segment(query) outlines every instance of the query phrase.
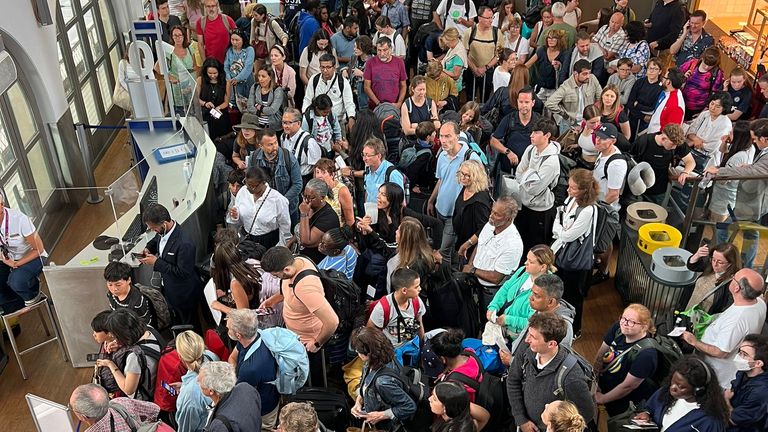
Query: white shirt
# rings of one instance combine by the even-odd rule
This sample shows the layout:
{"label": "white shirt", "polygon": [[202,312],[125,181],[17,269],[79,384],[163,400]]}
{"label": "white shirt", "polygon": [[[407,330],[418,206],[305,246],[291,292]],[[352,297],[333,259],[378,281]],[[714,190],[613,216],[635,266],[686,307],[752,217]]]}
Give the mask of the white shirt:
{"label": "white shirt", "polygon": [[511,76],[510,72],[506,71],[502,71],[499,67],[496,67],[494,71],[493,78],[493,91],[495,91],[499,88],[508,86]]}
{"label": "white shirt", "polygon": [[555,240],[552,245],[552,249],[555,253],[565,244],[582,238],[592,233],[593,227],[596,223],[596,218],[593,219],[595,207],[591,206],[586,207],[577,212],[579,207],[575,199],[568,198],[565,205],[558,208],[558,212],[553,225],[553,236]]}
{"label": "white shirt", "polygon": [[704,147],[700,150],[711,156],[716,156],[719,152],[719,148],[722,136],[729,135],[732,129],[732,121],[725,115],[720,115],[713,120],[709,112],[705,110],[692,122],[686,133],[691,134],[695,134],[704,141]]}
{"label": "white shirt", "polygon": [[177,223],[175,221],[171,221],[173,222],[172,228],[160,237],[159,243],[158,246],[159,255],[162,256],[165,247],[171,235],[177,227]]}
{"label": "white shirt", "polygon": [[[614,152],[604,157],[602,153],[598,154],[593,172],[593,177],[599,182],[599,195],[598,199],[604,201],[608,189],[618,189],[620,194],[627,174],[627,165],[626,161],[622,159],[614,160],[608,167],[607,177],[605,177],[605,165],[610,157],[615,154],[620,154],[621,152],[618,148],[614,147]],[[616,211],[620,210],[619,198],[610,205]]]}
{"label": "white shirt", "polygon": [[527,56],[529,54],[530,50],[529,40],[521,36],[519,36],[514,42],[510,42],[509,37],[505,37],[504,42],[504,48],[510,49],[516,52],[519,59],[523,56]]}
{"label": "white shirt", "polygon": [[[29,217],[17,209],[5,207],[0,224],[0,236],[3,242],[7,244],[9,248],[9,252],[13,260],[19,260],[31,249],[31,245],[27,242],[26,238],[36,232],[36,228]],[[44,249],[39,255],[44,257],[48,255]],[[7,222],[7,237],[6,234],[6,220]]]}
{"label": "white shirt", "polygon": [[[345,117],[355,117],[355,106],[351,83],[338,72],[329,81],[325,81],[321,74],[316,74],[310,77],[306,89],[302,109],[303,112],[309,109],[313,99],[320,94],[327,94],[333,103],[332,112],[336,119],[342,119]],[[314,89],[314,81],[316,76],[319,76],[317,87]],[[340,81],[344,82],[343,92],[340,90],[341,86]]]}
{"label": "white shirt", "polygon": [[[447,29],[452,27],[457,29],[462,36],[466,31],[468,27],[456,22],[458,19],[462,18],[472,20],[477,17],[477,13],[475,5],[471,0],[452,0],[450,11],[447,11],[447,0],[441,0],[441,1],[436,10],[436,12],[443,22],[443,27]],[[467,17],[465,2],[469,1],[469,13]]]}
{"label": "white shirt", "polygon": [[[663,416],[660,432],[663,432],[690,412],[699,408],[699,404],[695,402],[688,402],[682,399],[677,399]],[[693,427],[692,430],[696,430]]]}
{"label": "white shirt", "polygon": [[[478,237],[478,242],[474,259],[473,266],[479,270],[494,271],[506,275],[512,274],[519,264],[522,257],[523,247],[522,240],[518,231],[514,224],[511,225],[498,234],[494,234],[495,229],[490,223],[486,223]],[[493,284],[478,277],[479,282],[486,286],[494,286]]]}
{"label": "white shirt", "polygon": [[717,376],[718,382],[723,389],[730,388],[730,383],[735,377],[737,371],[734,359],[738,353],[740,344],[747,334],[760,333],[766,318],[766,305],[762,298],[758,298],[756,303],[752,305],[740,306],[732,305],[719,315],[715,319],[706,329],[700,342],[715,346],[722,351],[730,354],[724,359],[705,356],[705,360],[712,368]]}
{"label": "white shirt", "polygon": [[290,216],[288,200],[276,190],[273,189],[267,185],[267,187],[262,195],[258,200],[254,200],[253,195],[245,187],[241,188],[236,197],[236,204],[239,214],[239,222],[250,235],[265,235],[275,230],[279,230],[280,238],[278,245],[285,245],[285,241],[291,237],[290,228]]}
{"label": "white shirt", "polygon": [[402,35],[396,32],[394,36],[385,34],[384,33],[376,32],[373,38],[373,45],[375,46],[377,42],[379,37],[387,37],[391,40],[392,44],[392,54],[402,58],[406,56],[406,46]]}
{"label": "white shirt", "polygon": [[302,149],[301,145],[303,138],[308,132],[301,129],[290,138],[286,133],[282,137],[282,146],[292,153],[299,163],[302,176],[312,174],[315,165],[322,155],[321,148],[314,138],[310,137],[307,146],[306,154]]}

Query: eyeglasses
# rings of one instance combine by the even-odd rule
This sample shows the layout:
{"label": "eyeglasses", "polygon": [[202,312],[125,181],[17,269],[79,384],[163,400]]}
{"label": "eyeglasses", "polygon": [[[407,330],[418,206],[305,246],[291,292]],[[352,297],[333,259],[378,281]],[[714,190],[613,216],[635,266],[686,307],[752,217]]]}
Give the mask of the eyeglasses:
{"label": "eyeglasses", "polygon": [[460,177],[465,178],[470,178],[471,176],[471,174],[459,171],[458,174]]}
{"label": "eyeglasses", "polygon": [[327,70],[335,69],[334,68],[334,66],[330,65],[331,66],[325,65],[320,65],[320,69]]}
{"label": "eyeglasses", "polygon": [[298,120],[283,120],[280,122],[284,125],[289,125],[293,123],[297,123],[300,121]]}
{"label": "eyeglasses", "polygon": [[633,327],[642,323],[635,321],[626,318],[622,316],[620,320],[620,323],[625,325],[629,327]]}
{"label": "eyeglasses", "polygon": [[493,17],[493,15],[489,16],[480,16],[480,18],[487,19],[492,19]]}
{"label": "eyeglasses", "polygon": [[308,196],[304,194],[302,194],[302,196],[303,200],[309,202],[314,200],[318,198],[317,196]]}
{"label": "eyeglasses", "polygon": [[367,154],[364,152],[361,153],[362,158],[371,158],[377,156],[377,154]]}

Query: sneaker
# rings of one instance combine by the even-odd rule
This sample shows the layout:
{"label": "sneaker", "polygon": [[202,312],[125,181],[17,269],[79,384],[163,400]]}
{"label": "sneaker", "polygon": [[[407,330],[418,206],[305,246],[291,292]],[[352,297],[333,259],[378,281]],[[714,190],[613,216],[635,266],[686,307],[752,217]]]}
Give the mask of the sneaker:
{"label": "sneaker", "polygon": [[33,305],[39,302],[44,299],[45,296],[42,291],[39,291],[38,293],[33,299],[24,301],[25,306],[28,307]]}
{"label": "sneaker", "polygon": [[573,337],[573,341],[579,340],[582,336],[582,332],[580,331],[579,331],[575,333]]}

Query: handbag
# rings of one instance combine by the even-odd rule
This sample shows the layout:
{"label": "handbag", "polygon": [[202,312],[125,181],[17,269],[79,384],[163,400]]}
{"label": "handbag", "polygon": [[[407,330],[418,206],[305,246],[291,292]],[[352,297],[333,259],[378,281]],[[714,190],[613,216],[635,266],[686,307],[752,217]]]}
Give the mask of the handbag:
{"label": "handbag", "polygon": [[122,86],[118,80],[115,86],[112,97],[113,99],[113,103],[119,107],[127,111],[131,111],[132,107],[129,92],[124,88]]}
{"label": "handbag", "polygon": [[594,262],[594,221],[596,211],[593,211],[592,222],[593,228],[590,234],[579,240],[578,239],[564,244],[562,248],[558,251],[555,262],[555,266],[560,269],[567,271],[582,271],[592,269]]}
{"label": "handbag", "polygon": [[[505,174],[501,176],[500,181],[498,186],[499,190],[498,196],[509,196],[513,198],[518,204],[518,206],[521,205],[520,192],[520,186],[514,175]],[[507,157],[502,154],[498,157],[502,156]]]}
{"label": "handbag", "polygon": [[[265,59],[269,55],[269,51],[267,47],[267,44],[265,40],[259,40],[259,31],[257,27],[255,36],[256,38],[253,47],[254,49],[255,57],[259,59]],[[266,25],[270,25],[268,19]]]}

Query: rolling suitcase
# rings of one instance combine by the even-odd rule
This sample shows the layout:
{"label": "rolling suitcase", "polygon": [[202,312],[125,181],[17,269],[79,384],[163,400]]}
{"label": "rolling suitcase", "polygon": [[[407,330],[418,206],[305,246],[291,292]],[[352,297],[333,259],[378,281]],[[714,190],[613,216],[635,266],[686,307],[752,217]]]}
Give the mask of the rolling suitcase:
{"label": "rolling suitcase", "polygon": [[349,417],[350,409],[347,403],[347,398],[343,391],[334,388],[312,387],[303,387],[297,391],[295,395],[288,397],[288,402],[311,402],[318,415],[318,418],[323,425],[329,429],[338,432],[345,432],[349,422]]}

